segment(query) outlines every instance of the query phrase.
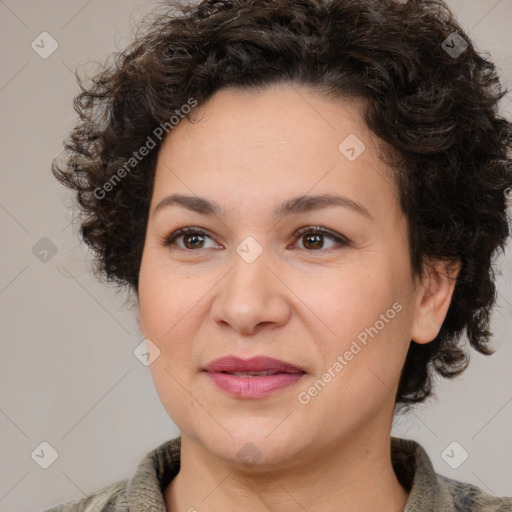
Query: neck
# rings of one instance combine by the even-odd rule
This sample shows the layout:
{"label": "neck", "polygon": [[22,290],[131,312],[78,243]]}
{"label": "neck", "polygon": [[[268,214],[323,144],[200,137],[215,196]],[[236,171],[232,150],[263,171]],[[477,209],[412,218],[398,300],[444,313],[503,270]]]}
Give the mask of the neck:
{"label": "neck", "polygon": [[201,445],[182,434],[180,471],[165,491],[164,495],[167,512],[189,511],[216,512],[227,510],[243,510],[249,512],[292,512],[321,509],[325,512],[359,512],[374,510],[395,512],[403,510],[409,494],[400,484],[391,465],[389,433],[381,431],[378,435],[359,432],[346,438],[336,446],[325,446],[321,453],[317,451],[310,456],[302,455],[299,461],[292,461],[288,466],[240,468],[219,459]]}

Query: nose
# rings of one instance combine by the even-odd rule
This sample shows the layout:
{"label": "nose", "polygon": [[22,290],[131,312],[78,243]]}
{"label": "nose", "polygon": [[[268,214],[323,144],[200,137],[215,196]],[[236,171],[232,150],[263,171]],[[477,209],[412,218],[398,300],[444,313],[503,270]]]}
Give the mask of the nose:
{"label": "nose", "polygon": [[216,287],[217,292],[212,305],[211,313],[213,321],[220,324],[228,325],[239,333],[249,335],[254,334],[264,328],[273,328],[287,324],[290,317],[290,303],[286,295],[291,292],[278,276],[279,272],[276,265],[272,263],[271,258],[267,256],[265,251],[252,262],[248,262],[234,250],[232,268]]}

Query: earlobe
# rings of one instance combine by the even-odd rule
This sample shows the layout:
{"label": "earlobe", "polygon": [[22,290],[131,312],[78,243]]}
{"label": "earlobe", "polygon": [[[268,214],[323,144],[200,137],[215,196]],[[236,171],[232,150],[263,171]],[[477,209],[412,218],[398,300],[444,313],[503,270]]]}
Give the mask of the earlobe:
{"label": "earlobe", "polygon": [[438,334],[444,321],[449,308],[461,266],[461,261],[453,262],[437,260],[430,263],[427,274],[420,285],[414,320],[411,331],[411,340],[417,343],[423,344],[434,340]]}

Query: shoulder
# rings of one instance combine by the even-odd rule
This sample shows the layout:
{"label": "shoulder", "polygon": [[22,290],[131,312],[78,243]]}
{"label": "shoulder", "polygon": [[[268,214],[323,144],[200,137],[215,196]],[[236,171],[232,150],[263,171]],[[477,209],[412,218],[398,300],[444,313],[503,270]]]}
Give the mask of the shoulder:
{"label": "shoulder", "polygon": [[472,484],[448,478],[436,472],[431,460],[423,447],[417,442],[412,440],[392,437],[391,452],[393,467],[400,482],[409,491],[409,498],[404,512],[414,512],[418,511],[433,512],[512,512],[512,497],[497,497]]}
{"label": "shoulder", "polygon": [[129,480],[123,480],[117,482],[86,497],[67,501],[40,512],[128,512],[128,508],[126,500],[126,491]]}
{"label": "shoulder", "polygon": [[455,507],[454,510],[468,512],[512,512],[512,497],[497,497],[486,492],[475,485],[459,481],[437,474],[437,478],[441,493],[445,495],[447,499],[451,501]]}
{"label": "shoulder", "polygon": [[163,504],[163,498],[162,491],[177,474],[180,467],[180,457],[181,437],[166,441],[146,454],[138,464],[131,478],[118,481],[86,497],[67,501],[41,511],[42,512],[128,512],[135,509],[139,510],[160,510],[159,506]]}

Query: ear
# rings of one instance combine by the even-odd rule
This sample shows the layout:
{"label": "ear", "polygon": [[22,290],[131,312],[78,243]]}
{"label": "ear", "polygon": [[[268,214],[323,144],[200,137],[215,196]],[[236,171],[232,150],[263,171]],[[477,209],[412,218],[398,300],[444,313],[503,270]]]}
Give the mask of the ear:
{"label": "ear", "polygon": [[414,318],[411,330],[411,340],[417,343],[424,344],[434,340],[440,330],[449,308],[456,282],[457,277],[460,271],[461,265],[460,261],[453,262],[438,260],[429,262],[427,272],[420,285]]}

